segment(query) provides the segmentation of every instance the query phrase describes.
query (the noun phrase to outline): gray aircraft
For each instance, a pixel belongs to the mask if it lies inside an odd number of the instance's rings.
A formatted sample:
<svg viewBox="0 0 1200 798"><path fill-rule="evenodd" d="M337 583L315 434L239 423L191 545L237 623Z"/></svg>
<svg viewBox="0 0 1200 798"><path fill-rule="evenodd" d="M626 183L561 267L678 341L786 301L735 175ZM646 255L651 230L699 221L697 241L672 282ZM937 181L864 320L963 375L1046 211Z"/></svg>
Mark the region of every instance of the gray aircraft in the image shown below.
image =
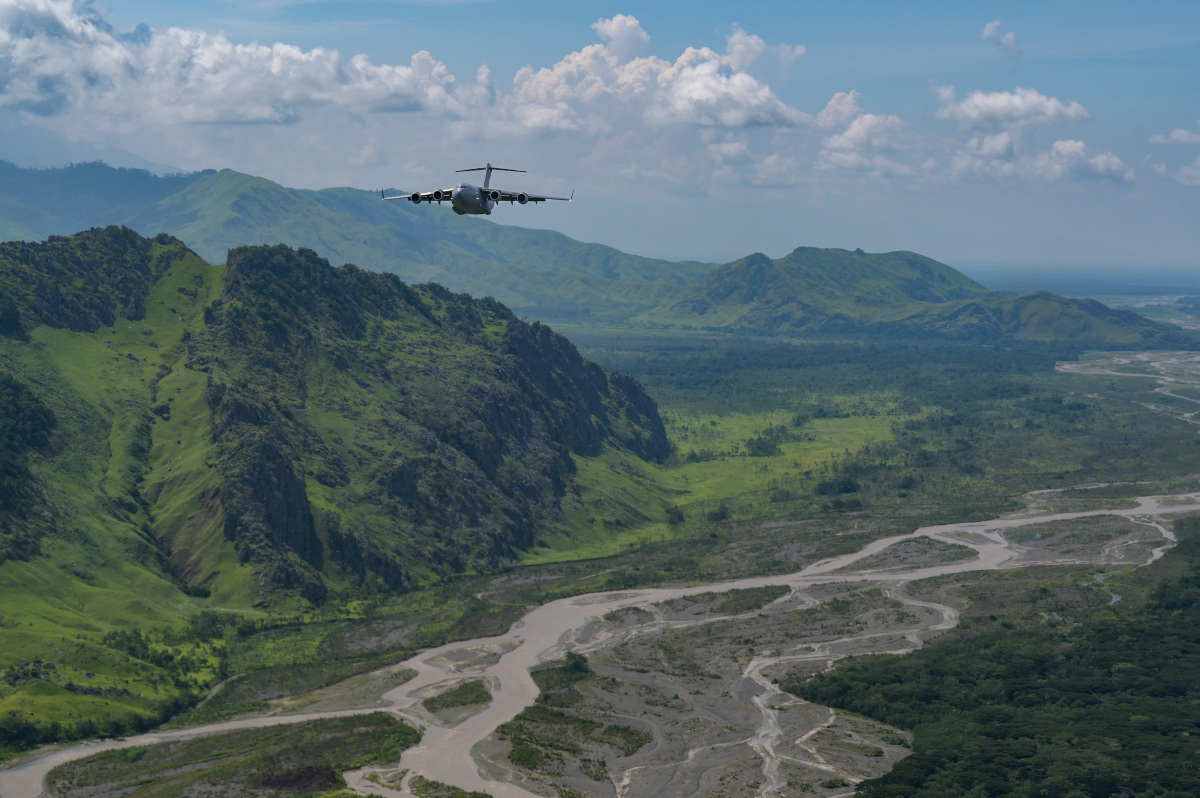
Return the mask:
<svg viewBox="0 0 1200 798"><path fill-rule="evenodd" d="M522 172L526 171L494 167L489 162L485 167L457 170L459 172L485 171L485 177L482 187L465 183L461 183L453 188L436 190L429 192L415 192L406 195L386 196L386 191L380 194L385 201L406 199L414 203L450 201L453 210L458 214L489 215L496 204L504 201L521 204L544 202L548 200L569 201L573 200L573 193L567 198L531 194L526 192L512 192L490 187L490 181L493 171Z"/></svg>

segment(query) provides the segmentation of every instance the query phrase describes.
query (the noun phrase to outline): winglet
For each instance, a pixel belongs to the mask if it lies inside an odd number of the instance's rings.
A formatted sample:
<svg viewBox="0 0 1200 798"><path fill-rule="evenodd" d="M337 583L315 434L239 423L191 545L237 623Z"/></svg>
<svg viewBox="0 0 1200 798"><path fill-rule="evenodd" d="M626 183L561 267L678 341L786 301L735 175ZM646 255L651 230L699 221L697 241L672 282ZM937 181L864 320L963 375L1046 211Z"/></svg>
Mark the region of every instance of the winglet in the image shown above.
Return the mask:
<svg viewBox="0 0 1200 798"><path fill-rule="evenodd" d="M568 201L573 201L573 197L574 191L573 189L570 196L568 199Z"/></svg>

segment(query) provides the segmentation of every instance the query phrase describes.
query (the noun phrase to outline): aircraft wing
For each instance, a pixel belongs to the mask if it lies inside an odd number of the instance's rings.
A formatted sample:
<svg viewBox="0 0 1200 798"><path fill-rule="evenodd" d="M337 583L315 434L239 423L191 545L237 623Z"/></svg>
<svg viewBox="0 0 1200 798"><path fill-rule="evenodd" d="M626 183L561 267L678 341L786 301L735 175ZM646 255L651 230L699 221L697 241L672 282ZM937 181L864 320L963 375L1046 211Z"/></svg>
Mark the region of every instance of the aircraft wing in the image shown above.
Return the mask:
<svg viewBox="0 0 1200 798"><path fill-rule="evenodd" d="M500 190L500 201L509 201L510 203L519 201L520 196L524 195L526 202L540 202L549 200L566 201L573 201L573 191L570 197L561 197L540 195L536 195L523 192L513 192Z"/></svg>
<svg viewBox="0 0 1200 798"><path fill-rule="evenodd" d="M443 189L439 192L433 191L420 193L421 202L448 201L451 197L453 189ZM388 196L384 193L381 198L386 201L397 200L411 200L411 193L392 196ZM441 194L440 201L435 195L439 193Z"/></svg>

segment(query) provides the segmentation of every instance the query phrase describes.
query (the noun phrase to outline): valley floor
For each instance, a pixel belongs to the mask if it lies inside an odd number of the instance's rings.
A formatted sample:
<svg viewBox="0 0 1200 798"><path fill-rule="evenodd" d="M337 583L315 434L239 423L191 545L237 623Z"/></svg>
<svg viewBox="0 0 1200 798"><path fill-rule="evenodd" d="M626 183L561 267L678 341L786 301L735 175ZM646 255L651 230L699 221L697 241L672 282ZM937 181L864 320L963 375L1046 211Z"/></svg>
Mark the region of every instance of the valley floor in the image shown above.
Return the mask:
<svg viewBox="0 0 1200 798"><path fill-rule="evenodd" d="M828 668L840 658L857 654L910 651L957 624L960 608L915 591L918 580L1003 569L1019 580L1026 566L1090 564L1115 572L1160 558L1173 539L1170 518L1200 510L1200 493L1135 498L1109 509L1062 512L1057 494L1030 495L1032 510L992 520L923 527L910 534L879 539L853 553L820 561L790 575L757 577L719 584L593 594L561 599L534 609L504 635L455 643L426 651L402 664L416 675L381 695L391 712L425 726L422 743L405 751L397 769L370 768L345 774L349 785L365 793L407 797L417 776L504 798L538 794L635 797L655 795L826 795L849 794L856 782L880 774L905 755L910 737L881 723L804 702L775 684ZM629 745L603 760L586 748L532 768L511 763L512 720L537 701L541 689L529 671L570 652L586 655L593 673L563 705L584 721L613 724ZM356 708L264 716L65 748L0 774L0 793L7 798L37 798L49 770L101 751L147 745L235 730L378 711L374 699ZM479 711L439 719L418 706L424 698L467 677L484 679L493 699Z"/></svg>

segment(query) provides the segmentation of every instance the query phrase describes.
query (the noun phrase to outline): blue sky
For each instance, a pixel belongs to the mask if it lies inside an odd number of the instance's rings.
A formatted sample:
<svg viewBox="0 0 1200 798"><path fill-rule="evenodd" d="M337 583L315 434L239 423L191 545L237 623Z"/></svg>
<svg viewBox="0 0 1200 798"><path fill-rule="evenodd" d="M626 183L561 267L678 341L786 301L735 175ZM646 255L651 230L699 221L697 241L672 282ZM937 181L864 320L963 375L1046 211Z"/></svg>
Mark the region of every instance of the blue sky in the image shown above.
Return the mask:
<svg viewBox="0 0 1200 798"><path fill-rule="evenodd" d="M654 256L724 261L758 250L777 257L798 245L917 250L957 266L1070 271L1195 268L1200 232L1200 4L895 2L396 2L73 2L69 0L0 0L0 157L43 165L91 156L193 169L231 167L299 187L430 188L452 181L451 170L484 162L531 169L521 188L578 192L571 206L501 210L494 220L555 230Z"/></svg>

